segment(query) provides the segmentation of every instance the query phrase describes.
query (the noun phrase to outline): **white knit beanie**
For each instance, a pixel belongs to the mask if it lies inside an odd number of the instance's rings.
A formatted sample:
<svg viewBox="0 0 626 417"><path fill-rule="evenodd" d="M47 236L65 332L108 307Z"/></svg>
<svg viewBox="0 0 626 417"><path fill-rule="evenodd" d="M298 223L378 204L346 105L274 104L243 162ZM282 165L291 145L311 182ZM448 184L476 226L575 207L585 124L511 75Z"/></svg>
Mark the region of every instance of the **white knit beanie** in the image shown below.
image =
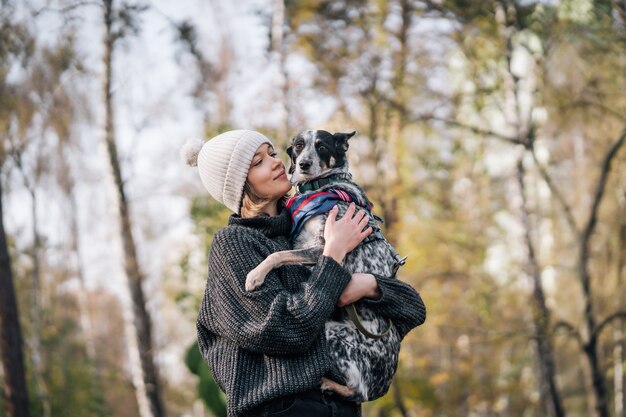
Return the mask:
<svg viewBox="0 0 626 417"><path fill-rule="evenodd" d="M239 214L244 186L252 159L260 146L265 143L272 144L270 140L259 132L248 130L233 130L220 134L205 142L199 139L189 139L180 150L181 159L190 166L198 166L199 173L203 184L213 198L222 203L234 212Z"/></svg>

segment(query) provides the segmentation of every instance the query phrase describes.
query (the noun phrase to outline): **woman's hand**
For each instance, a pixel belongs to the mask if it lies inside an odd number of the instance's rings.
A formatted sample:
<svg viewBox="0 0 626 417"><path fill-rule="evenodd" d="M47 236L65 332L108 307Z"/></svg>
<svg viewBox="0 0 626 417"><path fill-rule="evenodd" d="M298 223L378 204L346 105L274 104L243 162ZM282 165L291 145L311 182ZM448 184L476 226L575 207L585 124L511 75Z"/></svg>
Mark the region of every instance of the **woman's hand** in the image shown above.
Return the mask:
<svg viewBox="0 0 626 417"><path fill-rule="evenodd" d="M336 205L330 210L325 226L324 235L325 243L323 255L333 257L338 263L342 263L346 254L353 250L356 246L372 232L372 228L367 226L369 221L369 217L364 210L359 210L355 215L355 204L351 203L345 214L340 220L335 220L339 209Z"/></svg>
<svg viewBox="0 0 626 417"><path fill-rule="evenodd" d="M365 297L374 298L378 298L380 295L380 291L376 279L372 274L364 273L353 273L351 279L343 291L340 297L337 305L340 307L353 303Z"/></svg>

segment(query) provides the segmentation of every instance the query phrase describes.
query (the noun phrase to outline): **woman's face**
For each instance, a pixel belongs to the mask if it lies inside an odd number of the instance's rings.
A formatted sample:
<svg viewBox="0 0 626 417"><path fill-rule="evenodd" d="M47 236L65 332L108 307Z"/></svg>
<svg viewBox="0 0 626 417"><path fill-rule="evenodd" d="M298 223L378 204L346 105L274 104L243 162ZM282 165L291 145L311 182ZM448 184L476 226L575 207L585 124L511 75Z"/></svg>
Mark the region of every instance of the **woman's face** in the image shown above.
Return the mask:
<svg viewBox="0 0 626 417"><path fill-rule="evenodd" d="M278 157L273 147L267 143L261 145L252 159L247 178L249 184L257 195L265 199L276 200L285 195L291 188L291 183L287 177L285 167L283 163Z"/></svg>

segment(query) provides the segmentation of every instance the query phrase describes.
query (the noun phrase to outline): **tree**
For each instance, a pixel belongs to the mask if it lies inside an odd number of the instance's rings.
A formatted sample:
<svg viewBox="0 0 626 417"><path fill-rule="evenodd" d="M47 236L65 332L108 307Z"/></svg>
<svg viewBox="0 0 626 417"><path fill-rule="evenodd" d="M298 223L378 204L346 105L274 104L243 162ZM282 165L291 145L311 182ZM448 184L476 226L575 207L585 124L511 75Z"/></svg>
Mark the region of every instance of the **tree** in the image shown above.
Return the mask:
<svg viewBox="0 0 626 417"><path fill-rule="evenodd" d="M23 349L18 306L16 300L11 263L4 223L3 198L3 178L0 178L0 351L4 375L3 390L6 401L7 413L8 417L29 417L28 396L24 367ZM0 174L5 166L8 142L7 137L11 128L11 120L15 111L16 99L14 86L9 83L6 76L11 66L21 59L28 59L33 47L33 41L31 35L25 27L11 20L10 5L4 6L0 14L0 35L3 39L0 43L0 112L0 134L2 135L0 145Z"/></svg>
<svg viewBox="0 0 626 417"><path fill-rule="evenodd" d="M2 187L0 182L0 326L0 351L2 358L4 377L3 391L7 402L7 417L29 417L28 401L22 347L22 338L19 320L19 313L16 301L10 258L8 250L7 240L3 223L2 198Z"/></svg>
<svg viewBox="0 0 626 417"><path fill-rule="evenodd" d="M126 196L115 136L113 90L113 60L116 43L128 32L138 32L136 14L143 10L143 7L124 4L120 9L115 9L113 0L103 0L102 8L105 31L104 40L104 54L103 58L104 74L102 88L105 113L104 140L106 145L108 160L116 190L116 199L114 203L118 210L120 231L123 243L124 265L128 281L133 311L133 326L127 326L132 332L127 336L136 340L141 370L135 370L134 380L141 417L163 417L165 413L161 392L161 386L153 354L152 327L150 316L147 310L145 297L142 286L143 276L137 257L135 240L133 236L129 205ZM132 348L131 355L136 351Z"/></svg>

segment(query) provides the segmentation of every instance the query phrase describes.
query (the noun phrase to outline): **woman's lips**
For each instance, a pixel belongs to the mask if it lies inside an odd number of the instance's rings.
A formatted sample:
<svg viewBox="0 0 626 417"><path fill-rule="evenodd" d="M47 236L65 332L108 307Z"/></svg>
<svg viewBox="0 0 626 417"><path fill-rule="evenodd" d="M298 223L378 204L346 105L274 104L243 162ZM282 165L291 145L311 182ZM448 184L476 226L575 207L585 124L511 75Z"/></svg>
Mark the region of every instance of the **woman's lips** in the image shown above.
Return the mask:
<svg viewBox="0 0 626 417"><path fill-rule="evenodd" d="M285 170L281 171L281 173L274 178L276 180L282 178L284 175L285 177L285 171L283 171Z"/></svg>

